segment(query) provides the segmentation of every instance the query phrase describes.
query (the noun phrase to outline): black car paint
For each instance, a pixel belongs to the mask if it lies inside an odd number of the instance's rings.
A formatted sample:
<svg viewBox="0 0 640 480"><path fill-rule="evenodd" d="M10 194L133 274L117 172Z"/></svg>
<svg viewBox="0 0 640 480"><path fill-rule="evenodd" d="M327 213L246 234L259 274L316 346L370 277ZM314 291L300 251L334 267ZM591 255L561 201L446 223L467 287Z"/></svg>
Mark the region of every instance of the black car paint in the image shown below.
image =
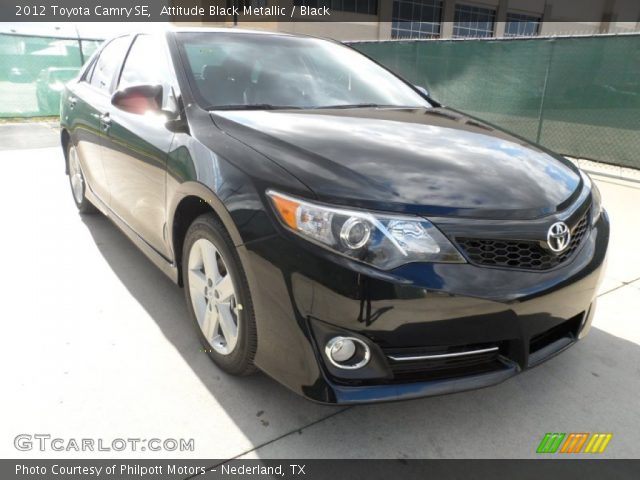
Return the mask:
<svg viewBox="0 0 640 480"><path fill-rule="evenodd" d="M322 201L369 209L400 212L418 215L449 215L484 218L534 218L561 210L580 185L581 179L575 168L565 159L560 160L511 136L446 109L417 109L373 108L352 110L272 111L251 111L217 112L212 115L217 125L231 136L253 146L308 185ZM469 182L468 176L472 169L478 169L473 182Z"/></svg>
<svg viewBox="0 0 640 480"><path fill-rule="evenodd" d="M579 336L588 332L593 303L604 265L609 233L608 218L604 212L574 258L557 269L541 272L483 268L468 264L410 264L385 272L332 253L295 236L280 225L265 195L267 188L323 202L373 210L426 215L449 237L469 230L497 237L542 239L551 223L560 220L572 221L591 207L590 193L578 170L563 158L453 110L385 108L254 112L206 112L195 103L172 32L165 34L176 78L168 79L181 103L183 123L150 123L139 116L117 110L106 96L83 82L69 85L63 97L61 117L63 141L77 144L90 189L87 194L171 279L180 283L181 232L194 211L213 210L225 225L238 251L248 279L257 318L258 346L255 362L259 368L293 390L320 403L353 403L402 399L492 385L540 361L529 354L530 338L576 316L584 315ZM453 378L394 383L381 349L475 344L500 341L506 367L498 371ZM375 358L364 370L354 373L339 372L324 360L319 343L328 334L348 332L370 342ZM544 353L549 356L567 347L559 344Z"/></svg>

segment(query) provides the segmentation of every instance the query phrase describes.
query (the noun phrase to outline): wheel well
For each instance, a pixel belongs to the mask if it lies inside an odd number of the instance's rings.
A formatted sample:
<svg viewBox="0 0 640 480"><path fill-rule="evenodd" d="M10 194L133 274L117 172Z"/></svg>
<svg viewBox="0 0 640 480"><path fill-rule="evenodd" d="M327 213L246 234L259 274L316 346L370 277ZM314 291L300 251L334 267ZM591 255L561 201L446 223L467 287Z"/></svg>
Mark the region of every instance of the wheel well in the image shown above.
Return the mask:
<svg viewBox="0 0 640 480"><path fill-rule="evenodd" d="M63 151L63 153L65 161L65 172L68 176L69 171L68 166L67 150L70 139L70 136L66 129L61 130L61 143Z"/></svg>
<svg viewBox="0 0 640 480"><path fill-rule="evenodd" d="M178 271L178 284L183 287L182 268L182 251L187 230L193 221L202 214L211 213L220 221L220 218L208 202L196 196L188 196L181 200L176 209L173 221L172 230L172 236L175 261Z"/></svg>

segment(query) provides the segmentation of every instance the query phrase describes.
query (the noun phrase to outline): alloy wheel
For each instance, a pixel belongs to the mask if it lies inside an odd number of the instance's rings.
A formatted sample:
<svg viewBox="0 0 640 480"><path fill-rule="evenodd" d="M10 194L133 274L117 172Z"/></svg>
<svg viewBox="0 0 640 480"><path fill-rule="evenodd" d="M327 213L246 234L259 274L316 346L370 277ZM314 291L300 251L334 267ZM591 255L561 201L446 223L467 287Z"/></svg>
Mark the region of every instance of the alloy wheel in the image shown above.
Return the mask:
<svg viewBox="0 0 640 480"><path fill-rule="evenodd" d="M241 308L238 303L232 277L221 254L212 242L204 238L200 238L193 245L189 253L188 266L188 279L190 298L197 321L203 334L213 350L222 355L228 355L232 353L237 345L239 329L239 315Z"/></svg>

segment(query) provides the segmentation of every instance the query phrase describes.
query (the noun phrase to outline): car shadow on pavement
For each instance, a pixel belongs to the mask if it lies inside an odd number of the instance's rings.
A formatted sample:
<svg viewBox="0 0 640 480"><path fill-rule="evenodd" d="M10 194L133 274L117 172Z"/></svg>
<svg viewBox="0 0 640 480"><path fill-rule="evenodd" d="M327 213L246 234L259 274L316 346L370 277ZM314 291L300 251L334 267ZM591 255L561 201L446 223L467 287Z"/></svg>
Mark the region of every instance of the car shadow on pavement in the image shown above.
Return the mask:
<svg viewBox="0 0 640 480"><path fill-rule="evenodd" d="M101 254L117 277L158 326L166 339L173 345L201 382L242 432L249 438L253 445L260 445L272 439L300 428L339 411L339 407L323 406L307 401L260 372L246 377L234 377L223 372L215 365L204 351L186 307L183 289L177 286L147 259L121 231L104 216L99 214L81 216ZM219 458L211 455L216 452L209 452L210 458Z"/></svg>
<svg viewBox="0 0 640 480"><path fill-rule="evenodd" d="M155 322L165 336L250 443L244 452L266 458L372 458L535 457L535 448L545 432L613 432L617 441L610 446L607 456L639 456L632 446L640 444L640 419L637 413L637 401L640 390L640 345L594 328L586 339L556 358L494 387L463 393L397 403L346 408L317 405L302 398L261 373L241 378L232 377L219 370L203 351L186 308L183 291L166 277L103 215L82 216L100 252L124 286ZM214 451L203 454L212 458L220 458Z"/></svg>

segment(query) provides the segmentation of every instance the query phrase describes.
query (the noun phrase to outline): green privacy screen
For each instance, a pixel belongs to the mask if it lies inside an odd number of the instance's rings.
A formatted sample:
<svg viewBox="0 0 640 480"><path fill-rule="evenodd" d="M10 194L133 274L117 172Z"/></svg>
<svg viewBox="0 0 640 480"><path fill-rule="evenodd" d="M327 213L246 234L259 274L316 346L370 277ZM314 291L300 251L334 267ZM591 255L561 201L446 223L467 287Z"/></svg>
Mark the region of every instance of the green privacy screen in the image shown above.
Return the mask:
<svg viewBox="0 0 640 480"><path fill-rule="evenodd" d="M640 35L503 40L451 40L364 42L351 45L414 83L426 86L434 98L444 104L471 114L565 155L640 168Z"/></svg>
<svg viewBox="0 0 640 480"><path fill-rule="evenodd" d="M82 64L95 50L101 42L97 40L71 39L4 34L0 34L0 117L24 117L50 115L57 115L59 111L59 96L63 84L75 76Z"/></svg>
<svg viewBox="0 0 640 480"><path fill-rule="evenodd" d="M426 86L434 97L446 105L457 108L566 155L640 168L640 35L542 39L492 40L451 40L367 42L352 45L417 84ZM93 53L101 41L0 34L0 117L26 117L58 114L61 85L76 74L83 61Z"/></svg>

